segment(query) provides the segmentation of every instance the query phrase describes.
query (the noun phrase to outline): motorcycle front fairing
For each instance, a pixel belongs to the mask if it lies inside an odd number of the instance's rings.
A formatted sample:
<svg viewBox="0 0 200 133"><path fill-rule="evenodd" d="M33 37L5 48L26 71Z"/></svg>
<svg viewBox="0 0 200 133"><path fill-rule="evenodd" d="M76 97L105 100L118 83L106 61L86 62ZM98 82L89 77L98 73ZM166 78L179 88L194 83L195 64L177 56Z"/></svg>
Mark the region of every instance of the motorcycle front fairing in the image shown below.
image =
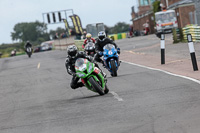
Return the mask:
<svg viewBox="0 0 200 133"><path fill-rule="evenodd" d="M27 52L31 53L32 52L32 48L31 47L27 47L26 50Z"/></svg>
<svg viewBox="0 0 200 133"><path fill-rule="evenodd" d="M78 58L75 64L76 75L80 78L81 78L81 80L85 85L88 89L93 91L96 92L92 87L88 79L91 77L93 77L97 82L101 82L102 89L103 88L105 88L105 84L103 75L101 74L99 69L98 68L94 66L94 64L90 62L86 59L80 58ZM102 81L99 81L100 80Z"/></svg>

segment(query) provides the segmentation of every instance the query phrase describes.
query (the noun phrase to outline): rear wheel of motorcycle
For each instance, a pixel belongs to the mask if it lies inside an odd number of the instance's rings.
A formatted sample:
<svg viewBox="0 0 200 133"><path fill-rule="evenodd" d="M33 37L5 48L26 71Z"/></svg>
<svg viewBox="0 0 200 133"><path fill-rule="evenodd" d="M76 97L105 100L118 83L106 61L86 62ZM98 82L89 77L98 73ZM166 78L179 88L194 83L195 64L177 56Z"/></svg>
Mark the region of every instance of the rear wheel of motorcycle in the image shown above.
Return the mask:
<svg viewBox="0 0 200 133"><path fill-rule="evenodd" d="M93 87L96 91L97 93L98 91L99 95L104 95L103 89L102 88L92 76L91 78L90 76L89 81Z"/></svg>
<svg viewBox="0 0 200 133"><path fill-rule="evenodd" d="M115 60L111 60L110 63L111 63L112 75L112 76L116 77L114 76L117 76L117 71L116 67Z"/></svg>

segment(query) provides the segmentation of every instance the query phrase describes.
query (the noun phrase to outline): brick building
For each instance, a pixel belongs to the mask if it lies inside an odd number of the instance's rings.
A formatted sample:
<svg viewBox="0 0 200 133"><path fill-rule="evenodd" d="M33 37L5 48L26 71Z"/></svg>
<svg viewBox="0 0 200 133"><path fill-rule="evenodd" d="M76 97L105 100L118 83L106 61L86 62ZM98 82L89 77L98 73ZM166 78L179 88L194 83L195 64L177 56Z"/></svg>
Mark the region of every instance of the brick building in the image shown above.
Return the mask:
<svg viewBox="0 0 200 133"><path fill-rule="evenodd" d="M195 16L195 9L194 2L191 0L169 0L168 10L169 9L174 9L176 12L178 24L179 29L180 28L184 27L188 24L194 24L196 23ZM172 2L176 1L175 2L175 3Z"/></svg>
<svg viewBox="0 0 200 133"><path fill-rule="evenodd" d="M166 5L167 9L172 9L176 11L177 19L178 23L178 27L180 28L184 27L188 24L195 24L196 22L195 13L195 9L194 2L191 0L161 0L161 2L165 7ZM150 29L150 33L155 33L154 26L155 26L153 14L151 7L152 9L152 3L148 2L151 4L147 5L142 5L140 4L138 9L140 10L136 13L135 13L132 8L132 12L133 30L136 31L141 31L144 29L143 24L147 21L145 20L149 20ZM140 3L141 0L139 0Z"/></svg>

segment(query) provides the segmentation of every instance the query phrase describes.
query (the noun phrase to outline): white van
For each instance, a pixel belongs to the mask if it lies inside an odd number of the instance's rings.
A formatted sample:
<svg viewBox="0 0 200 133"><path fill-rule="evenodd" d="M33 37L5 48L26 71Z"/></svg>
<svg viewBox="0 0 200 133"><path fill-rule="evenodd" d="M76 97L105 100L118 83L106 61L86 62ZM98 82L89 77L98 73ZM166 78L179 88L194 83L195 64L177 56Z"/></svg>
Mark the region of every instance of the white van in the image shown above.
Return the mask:
<svg viewBox="0 0 200 133"><path fill-rule="evenodd" d="M156 12L155 15L156 29L157 33L155 34L164 33L171 33L173 28L177 28L178 26L177 21L176 14L174 10L166 10L168 11L164 11Z"/></svg>

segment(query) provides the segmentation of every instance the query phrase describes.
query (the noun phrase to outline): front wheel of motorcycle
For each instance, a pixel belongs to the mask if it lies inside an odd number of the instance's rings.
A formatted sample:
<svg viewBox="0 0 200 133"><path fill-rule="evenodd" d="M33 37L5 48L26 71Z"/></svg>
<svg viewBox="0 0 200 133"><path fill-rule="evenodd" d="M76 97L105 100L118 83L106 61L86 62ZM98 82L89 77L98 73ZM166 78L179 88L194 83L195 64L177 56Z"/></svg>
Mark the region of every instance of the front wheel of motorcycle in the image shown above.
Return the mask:
<svg viewBox="0 0 200 133"><path fill-rule="evenodd" d="M97 93L98 91L99 95L104 95L103 89L102 88L93 77L91 77L89 78L89 82L90 82L92 86L96 91Z"/></svg>
<svg viewBox="0 0 200 133"><path fill-rule="evenodd" d="M110 63L111 63L112 75L110 75L116 77L117 75L117 70L115 62L115 60L111 60Z"/></svg>

